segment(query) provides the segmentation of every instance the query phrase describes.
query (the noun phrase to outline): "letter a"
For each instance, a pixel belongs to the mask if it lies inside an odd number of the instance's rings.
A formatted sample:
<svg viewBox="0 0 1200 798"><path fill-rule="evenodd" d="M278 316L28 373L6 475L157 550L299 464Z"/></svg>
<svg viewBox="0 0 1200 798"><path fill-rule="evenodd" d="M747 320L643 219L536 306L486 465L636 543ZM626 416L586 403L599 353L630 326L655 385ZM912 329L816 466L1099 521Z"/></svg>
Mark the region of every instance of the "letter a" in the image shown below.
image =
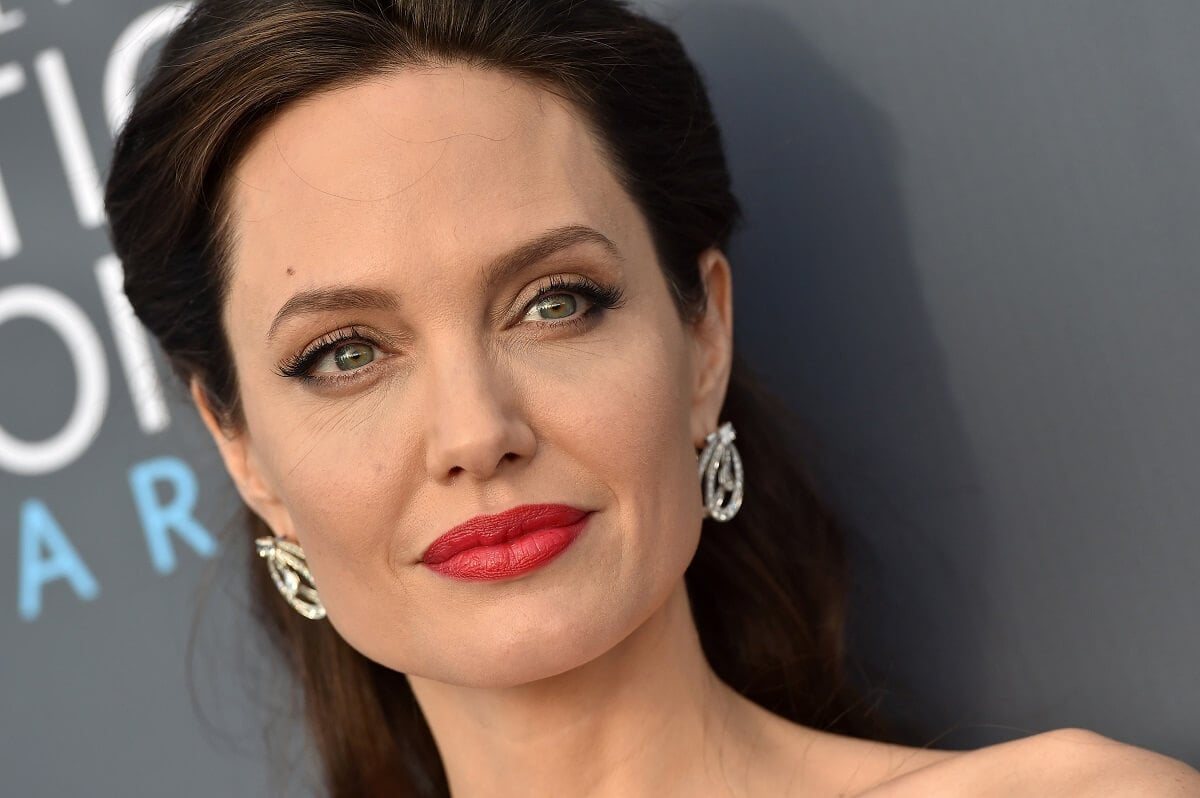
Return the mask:
<svg viewBox="0 0 1200 798"><path fill-rule="evenodd" d="M20 538L19 614L26 622L36 619L41 612L43 584L65 577L80 599L91 601L99 594L98 584L44 503L36 499L30 499L23 503L21 511ZM48 556L42 556L44 548Z"/></svg>

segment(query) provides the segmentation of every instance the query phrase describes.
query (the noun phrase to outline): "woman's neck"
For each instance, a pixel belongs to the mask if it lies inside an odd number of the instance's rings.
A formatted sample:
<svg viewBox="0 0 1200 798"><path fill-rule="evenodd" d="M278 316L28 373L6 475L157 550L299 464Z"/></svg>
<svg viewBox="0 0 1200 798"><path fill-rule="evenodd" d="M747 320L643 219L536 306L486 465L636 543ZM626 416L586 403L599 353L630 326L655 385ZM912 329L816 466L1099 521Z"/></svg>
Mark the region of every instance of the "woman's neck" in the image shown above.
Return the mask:
<svg viewBox="0 0 1200 798"><path fill-rule="evenodd" d="M412 676L408 678L438 746L454 798L572 796L637 798L641 796L749 796L774 780L781 757L780 722L717 679L703 654L682 579L667 601L644 624L604 655L573 670L533 683L498 689L461 687Z"/></svg>

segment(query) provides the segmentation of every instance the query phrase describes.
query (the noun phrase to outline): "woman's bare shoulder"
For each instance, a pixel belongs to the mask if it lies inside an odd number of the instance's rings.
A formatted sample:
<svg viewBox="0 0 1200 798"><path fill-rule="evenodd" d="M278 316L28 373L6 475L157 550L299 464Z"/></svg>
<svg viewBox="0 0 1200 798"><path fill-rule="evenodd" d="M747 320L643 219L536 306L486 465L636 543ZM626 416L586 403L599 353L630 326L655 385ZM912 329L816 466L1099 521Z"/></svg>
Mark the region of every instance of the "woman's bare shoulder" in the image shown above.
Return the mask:
<svg viewBox="0 0 1200 798"><path fill-rule="evenodd" d="M777 794L793 795L797 785L804 784L804 795L825 795L847 798L851 796L875 796L873 789L961 756L960 752L906 746L858 738L815 729L811 727L803 727L803 733L797 740L799 747L792 749L796 767L791 771L787 788Z"/></svg>
<svg viewBox="0 0 1200 798"><path fill-rule="evenodd" d="M904 771L857 794L862 798L1013 798L1020 796L1051 795L1067 798L1129 798L1200 798L1200 773L1183 762L1082 729L1063 728L967 752L931 752L950 755Z"/></svg>

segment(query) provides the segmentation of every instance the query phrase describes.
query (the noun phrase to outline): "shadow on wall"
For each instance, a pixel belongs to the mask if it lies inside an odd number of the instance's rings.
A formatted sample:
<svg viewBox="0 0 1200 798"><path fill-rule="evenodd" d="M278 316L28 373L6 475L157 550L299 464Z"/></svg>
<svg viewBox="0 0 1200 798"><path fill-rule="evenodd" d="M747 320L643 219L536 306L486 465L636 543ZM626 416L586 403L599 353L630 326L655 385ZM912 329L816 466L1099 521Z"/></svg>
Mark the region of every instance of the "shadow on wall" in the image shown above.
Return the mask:
<svg viewBox="0 0 1200 798"><path fill-rule="evenodd" d="M809 458L849 531L855 584L849 641L884 712L914 744L951 748L974 747L1024 736L1027 731L993 726L976 714L989 625L982 580L991 537L968 441L959 423L912 254L899 181L897 145L887 119L810 46L792 19L760 5L704 2L668 14L648 5L649 11L677 29L704 72L722 127L747 225L731 245L738 349L801 416L819 447Z"/></svg>

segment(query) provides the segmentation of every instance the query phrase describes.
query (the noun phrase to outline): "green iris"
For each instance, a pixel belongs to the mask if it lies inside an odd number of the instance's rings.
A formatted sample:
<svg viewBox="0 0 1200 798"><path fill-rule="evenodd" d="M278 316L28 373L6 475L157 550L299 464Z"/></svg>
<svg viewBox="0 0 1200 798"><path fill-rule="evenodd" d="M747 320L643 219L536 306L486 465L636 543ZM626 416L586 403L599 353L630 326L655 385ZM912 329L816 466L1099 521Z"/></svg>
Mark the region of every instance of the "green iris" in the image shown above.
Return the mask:
<svg viewBox="0 0 1200 798"><path fill-rule="evenodd" d="M555 294L544 298L535 306L542 318L547 319L558 319L570 316L576 312L576 300L571 294Z"/></svg>
<svg viewBox="0 0 1200 798"><path fill-rule="evenodd" d="M340 370L351 370L365 365L373 360L373 348L365 343L349 343L335 349L334 360Z"/></svg>

